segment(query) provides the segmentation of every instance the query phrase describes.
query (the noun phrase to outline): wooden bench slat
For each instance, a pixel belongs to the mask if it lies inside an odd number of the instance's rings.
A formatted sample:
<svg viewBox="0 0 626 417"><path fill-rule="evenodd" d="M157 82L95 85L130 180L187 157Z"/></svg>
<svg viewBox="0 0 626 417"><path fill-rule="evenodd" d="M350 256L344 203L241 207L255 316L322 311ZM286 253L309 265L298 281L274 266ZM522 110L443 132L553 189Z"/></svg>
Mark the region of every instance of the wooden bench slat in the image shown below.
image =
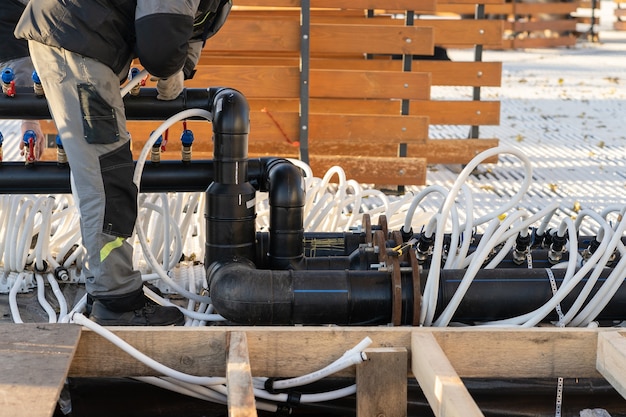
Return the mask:
<svg viewBox="0 0 626 417"><path fill-rule="evenodd" d="M554 33L563 32L572 32L576 30L577 21L572 19L566 20L553 20L531 21L527 22L519 21L513 22L511 30L518 32L549 31Z"/></svg>
<svg viewBox="0 0 626 417"><path fill-rule="evenodd" d="M264 97L281 98L294 98L300 96L300 73L297 67L269 66L211 66L205 70L201 66L193 80L187 82L188 87L201 88L209 86L227 86L238 90L247 97L252 98Z"/></svg>
<svg viewBox="0 0 626 417"><path fill-rule="evenodd" d="M371 72L366 71L328 70L312 70L310 74L310 97L347 98L367 98L426 99L430 98L430 73L405 73L389 71Z"/></svg>
<svg viewBox="0 0 626 417"><path fill-rule="evenodd" d="M382 25L371 25L311 24L310 46L312 53L322 51L326 53L372 53L433 54L433 31L431 27Z"/></svg>
<svg viewBox="0 0 626 417"><path fill-rule="evenodd" d="M515 3L514 12L516 14L569 14L574 12L577 10L578 6L577 2L554 2L552 3Z"/></svg>
<svg viewBox="0 0 626 417"><path fill-rule="evenodd" d="M414 25L422 27L432 27L434 30L434 41L436 45L446 45L450 44L472 46L477 45L499 45L502 43L503 29L503 22L500 20L484 20L486 19L474 20L469 19L461 20L431 19L416 19Z"/></svg>
<svg viewBox="0 0 626 417"><path fill-rule="evenodd" d="M220 31L206 43L203 51L282 51L296 52L300 50L300 26L298 20L274 19L228 19Z"/></svg>
<svg viewBox="0 0 626 417"><path fill-rule="evenodd" d="M481 152L498 146L500 140L496 139L480 138L482 139L430 139L424 144L409 144L407 147L407 156L412 157L424 157L432 164L462 164L470 162L475 156ZM485 163L497 163L497 157L493 157L485 161Z"/></svg>
<svg viewBox="0 0 626 417"><path fill-rule="evenodd" d="M422 115L428 116L431 124L442 125L448 124L465 125L498 125L500 122L500 109L501 103L498 101L468 101L434 100L429 101L411 101L411 114Z"/></svg>
<svg viewBox="0 0 626 417"><path fill-rule="evenodd" d="M341 166L346 173L346 177L356 180L361 183L378 184L411 185L424 184L426 180L427 162L425 158L371 157L353 156L347 159L345 155L328 156L322 155L311 155L310 160L310 165L314 175L318 177L323 177L326 172L333 166Z"/></svg>

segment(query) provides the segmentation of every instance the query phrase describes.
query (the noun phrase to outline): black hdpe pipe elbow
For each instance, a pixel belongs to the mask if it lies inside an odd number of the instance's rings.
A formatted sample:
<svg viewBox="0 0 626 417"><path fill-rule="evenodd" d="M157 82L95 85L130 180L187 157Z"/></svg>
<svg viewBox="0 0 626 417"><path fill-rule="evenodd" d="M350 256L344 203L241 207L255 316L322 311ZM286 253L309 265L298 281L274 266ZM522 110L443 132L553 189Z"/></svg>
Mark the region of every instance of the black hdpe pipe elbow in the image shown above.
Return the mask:
<svg viewBox="0 0 626 417"><path fill-rule="evenodd" d="M343 270L323 271L255 269L251 263L240 262L213 264L208 270L209 283L211 300L217 312L228 320L238 324L251 325L335 324L340 325L371 325L388 324L391 320L392 303L391 298L391 281L388 273L379 271L357 271ZM412 306L412 292L407 289L403 306ZM412 317L412 312L408 311L407 316Z"/></svg>
<svg viewBox="0 0 626 417"><path fill-rule="evenodd" d="M303 216L305 200L304 180L301 170L289 161L282 159L275 159L268 162L266 166L267 175L264 182L260 184L260 189L268 191L270 211L269 244L269 251L268 256L271 269L285 269L296 267L304 260L304 237Z"/></svg>
<svg viewBox="0 0 626 417"><path fill-rule="evenodd" d="M255 262L255 238L256 228L255 215L256 191L248 180L248 158L249 106L244 96L238 91L227 88L209 89L213 112L214 180L206 190L207 201L205 211L207 238L205 244L205 266L210 266L213 262L245 259Z"/></svg>

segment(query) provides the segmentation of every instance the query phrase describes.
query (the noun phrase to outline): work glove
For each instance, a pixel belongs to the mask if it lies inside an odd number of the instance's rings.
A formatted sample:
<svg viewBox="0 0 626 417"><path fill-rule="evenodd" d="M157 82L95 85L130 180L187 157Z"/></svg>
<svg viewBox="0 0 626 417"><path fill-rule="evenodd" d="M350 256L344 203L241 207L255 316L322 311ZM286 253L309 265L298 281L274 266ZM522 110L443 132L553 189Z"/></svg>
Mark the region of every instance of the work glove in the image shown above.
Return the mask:
<svg viewBox="0 0 626 417"><path fill-rule="evenodd" d="M37 120L23 120L21 126L22 138L26 131L31 130L35 132L36 136L36 140L34 150L34 155L36 160L39 160L43 154L45 138L41 129L40 122ZM24 149L25 145L22 140L19 140L19 147L21 155L24 155L28 150Z"/></svg>
<svg viewBox="0 0 626 417"><path fill-rule="evenodd" d="M184 75L182 70L175 74L170 77L166 78L157 78L157 99L162 100L173 100L177 98L181 93L183 89L184 79Z"/></svg>

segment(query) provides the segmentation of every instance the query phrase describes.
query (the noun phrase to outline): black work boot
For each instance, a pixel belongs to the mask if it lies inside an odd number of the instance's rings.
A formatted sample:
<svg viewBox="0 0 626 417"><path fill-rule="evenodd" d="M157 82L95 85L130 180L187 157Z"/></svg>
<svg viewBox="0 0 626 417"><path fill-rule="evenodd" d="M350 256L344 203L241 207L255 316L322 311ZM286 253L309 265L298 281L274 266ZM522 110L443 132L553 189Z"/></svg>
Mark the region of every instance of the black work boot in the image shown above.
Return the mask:
<svg viewBox="0 0 626 417"><path fill-rule="evenodd" d="M91 312L90 319L103 326L182 326L185 322L184 314L176 307L163 306L152 303L146 303L142 308L125 312L118 312L107 309L102 303L96 300L93 304Z"/></svg>

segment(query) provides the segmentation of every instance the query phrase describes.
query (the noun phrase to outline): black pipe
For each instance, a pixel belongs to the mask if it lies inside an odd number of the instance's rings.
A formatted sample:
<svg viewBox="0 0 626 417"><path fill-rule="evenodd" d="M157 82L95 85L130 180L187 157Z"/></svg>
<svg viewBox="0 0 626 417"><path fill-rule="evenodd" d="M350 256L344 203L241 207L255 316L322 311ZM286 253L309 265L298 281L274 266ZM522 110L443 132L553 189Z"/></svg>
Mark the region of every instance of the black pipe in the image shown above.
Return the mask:
<svg viewBox="0 0 626 417"><path fill-rule="evenodd" d="M255 203L256 191L248 180L248 161L247 157L249 126L249 106L244 96L235 89L210 89L214 111L213 118L214 163L214 180L206 190L207 202L205 210L207 237L205 244L205 267L210 266L213 262L240 259L255 260L255 236L256 232L255 213Z"/></svg>
<svg viewBox="0 0 626 417"><path fill-rule="evenodd" d="M530 312L544 305L553 295L548 274L546 269L481 269L477 274L465 295L454 316L454 321L473 322L500 320L517 316ZM442 270L440 277L440 287L438 305L435 315L439 315L452 298L458 287L466 270ZM598 320L626 320L626 285L623 283L604 310L598 315ZM569 309L587 281L588 274L560 303L563 313ZM594 296L612 271L612 268L604 268L598 280L593 287L588 299ZM562 269L549 269L554 277L557 287L561 287L566 271ZM558 320L557 314L554 310L545 318L549 320ZM424 271L422 275L423 282L429 271Z"/></svg>
<svg viewBox="0 0 626 417"><path fill-rule="evenodd" d="M237 324L258 325L325 324L350 325L366 325L385 324L390 321L391 303L391 284L387 272L338 270L330 271L277 270L258 270L251 263L237 262L222 264L214 264L208 271L211 300L218 313Z"/></svg>
<svg viewBox="0 0 626 417"><path fill-rule="evenodd" d="M70 170L68 165L60 165L55 162L40 161L26 166L23 162L0 162L0 194L71 194L70 181ZM157 164L147 162L144 166L140 184L142 192L204 192L214 179L214 160L199 160L188 162L163 160ZM261 177L266 175L265 167L269 160L273 160L275 158L257 158L248 160L248 181L257 189Z"/></svg>
<svg viewBox="0 0 626 417"><path fill-rule="evenodd" d="M212 103L210 89L185 89L177 99L165 101L156 99L157 93L156 88L142 88L138 96L128 95L124 97L125 113L128 120L164 120L186 109L198 108L212 111ZM35 95L32 89L23 87L16 89L16 96L10 97L0 94L0 113L3 119L23 119L46 120L51 119L47 101L43 98Z"/></svg>
<svg viewBox="0 0 626 417"><path fill-rule="evenodd" d="M235 323L253 325L329 324L344 325L377 325L390 323L392 316L392 273L387 271L323 270L293 270L283 271L254 269L253 264L231 263L223 265L216 265L208 271L211 298L218 313ZM453 317L453 321L471 323L506 319L530 312L544 305L553 295L546 269L482 269L477 274ZM441 270L438 297L438 307L434 316L439 315L450 302L466 270ZM401 273L402 296L401 325L418 325L412 321L414 305L412 272L403 269ZM625 320L626 286L624 282L597 318L601 321ZM560 303L562 310L567 312L587 281L586 276ZM589 295L593 298L612 270L606 267ZM552 272L558 287L562 285L566 270L555 268ZM544 320L558 320L557 314L553 310ZM422 293L428 271L422 271Z"/></svg>
<svg viewBox="0 0 626 417"><path fill-rule="evenodd" d="M266 168L268 173L266 179L266 183L261 184L261 190L267 189L270 209L269 246L268 258L272 269L285 269L297 266L304 258L304 235L303 218L305 199L304 179L301 170L289 161L282 159L276 159L268 164Z"/></svg>

